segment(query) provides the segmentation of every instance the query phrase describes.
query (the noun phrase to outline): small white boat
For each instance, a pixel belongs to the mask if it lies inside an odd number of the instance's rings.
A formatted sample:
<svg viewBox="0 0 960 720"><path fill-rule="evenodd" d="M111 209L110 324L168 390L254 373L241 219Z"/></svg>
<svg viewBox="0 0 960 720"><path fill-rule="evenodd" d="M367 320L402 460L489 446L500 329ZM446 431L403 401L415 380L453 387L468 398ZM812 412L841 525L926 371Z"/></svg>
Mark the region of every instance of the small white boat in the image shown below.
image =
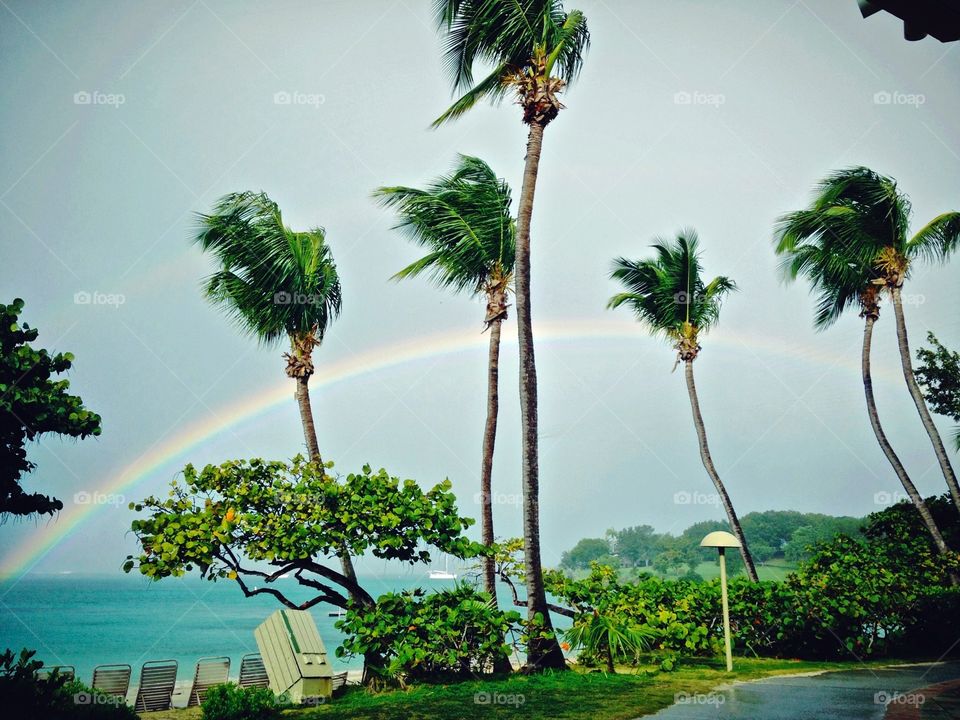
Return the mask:
<svg viewBox="0 0 960 720"><path fill-rule="evenodd" d="M445 557L445 566L443 570L435 569L429 571L428 579L437 580L454 580L458 577L456 574L449 571L449 557Z"/></svg>

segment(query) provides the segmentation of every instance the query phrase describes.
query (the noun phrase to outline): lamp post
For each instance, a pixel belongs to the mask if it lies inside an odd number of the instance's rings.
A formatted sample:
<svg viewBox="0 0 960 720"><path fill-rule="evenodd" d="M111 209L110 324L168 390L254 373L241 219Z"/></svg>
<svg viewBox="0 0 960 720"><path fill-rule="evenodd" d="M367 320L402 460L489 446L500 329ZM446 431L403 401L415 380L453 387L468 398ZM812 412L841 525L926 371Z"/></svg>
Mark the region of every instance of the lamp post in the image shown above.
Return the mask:
<svg viewBox="0 0 960 720"><path fill-rule="evenodd" d="M701 547L714 547L718 549L719 555L724 638L727 671L732 673L732 656L726 572L725 555L726 548L740 548L741 544L733 534L722 531L716 531L708 534L700 543Z"/></svg>

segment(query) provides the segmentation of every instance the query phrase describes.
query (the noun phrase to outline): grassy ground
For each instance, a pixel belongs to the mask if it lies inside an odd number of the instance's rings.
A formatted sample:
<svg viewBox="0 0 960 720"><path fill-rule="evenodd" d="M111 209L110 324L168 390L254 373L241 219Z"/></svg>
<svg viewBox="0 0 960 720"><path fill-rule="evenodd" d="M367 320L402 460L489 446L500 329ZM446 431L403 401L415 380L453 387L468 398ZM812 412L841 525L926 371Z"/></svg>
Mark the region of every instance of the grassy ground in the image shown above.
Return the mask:
<svg viewBox="0 0 960 720"><path fill-rule="evenodd" d="M624 668L619 675L577 671L528 677L516 676L501 680L472 681L442 685L419 685L406 690L372 693L360 688L354 688L324 707L286 711L283 720L457 720L461 718L476 720L513 717L528 720L625 720L654 712L673 703L677 693L705 693L732 680L748 680L776 675L835 669L858 669L861 664L736 659L734 675L727 674L720 660L686 661L677 671L669 673L640 673ZM144 720L189 720L200 717L199 709L143 714Z"/></svg>

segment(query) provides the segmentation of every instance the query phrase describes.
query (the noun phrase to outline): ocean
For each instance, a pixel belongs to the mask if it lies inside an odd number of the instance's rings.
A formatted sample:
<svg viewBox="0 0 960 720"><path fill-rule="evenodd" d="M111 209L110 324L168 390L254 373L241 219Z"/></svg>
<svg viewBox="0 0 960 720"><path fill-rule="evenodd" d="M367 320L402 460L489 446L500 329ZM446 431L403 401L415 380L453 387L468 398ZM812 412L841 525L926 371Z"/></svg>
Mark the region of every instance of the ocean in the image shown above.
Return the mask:
<svg viewBox="0 0 960 720"><path fill-rule="evenodd" d="M24 647L37 650L37 657L47 665L74 665L79 680L89 683L96 664L126 663L132 665L135 679L144 661L173 659L179 662L179 679L190 679L195 663L200 657L227 656L231 659L231 678L237 675L243 654L258 652L253 633L256 626L281 605L275 598L267 596L245 597L235 583L225 580L214 583L192 576L153 582L139 575L93 576L68 575L28 575L20 579L0 582L0 649L10 648L17 652ZM430 590L453 586L453 580L430 580L421 570L407 575L360 577L361 584L375 597L385 592L417 587ZM361 659L337 659L333 653L343 638L328 613L336 609L321 603L311 611L336 671L360 669ZM274 585L299 602L312 595L291 578L278 580ZM500 598L502 608L510 608L506 594Z"/></svg>

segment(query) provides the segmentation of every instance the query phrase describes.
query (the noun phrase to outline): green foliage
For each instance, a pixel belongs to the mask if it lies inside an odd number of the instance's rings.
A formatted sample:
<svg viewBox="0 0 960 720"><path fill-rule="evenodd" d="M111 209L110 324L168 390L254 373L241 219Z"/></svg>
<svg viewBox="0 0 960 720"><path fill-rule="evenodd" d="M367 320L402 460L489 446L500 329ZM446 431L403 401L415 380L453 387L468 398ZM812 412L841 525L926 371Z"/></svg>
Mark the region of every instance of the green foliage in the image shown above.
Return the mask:
<svg viewBox="0 0 960 720"><path fill-rule="evenodd" d="M949 646L960 633L960 590L948 585L948 570L960 568L960 556L945 559L938 553L911 503L901 503L869 516L855 537L840 534L819 542L810 558L783 582L751 582L737 577L729 582L731 628L738 653L827 660L849 657L934 656L957 650ZM621 582L613 569L594 564L588 577L576 581L558 572L546 573L547 590L582 618L595 612L650 631L651 648L665 669L682 656L711 655L719 651L722 635L719 581L693 582L686 580L663 580L643 574L634 583ZM948 495L926 501L950 546L960 544L960 520Z"/></svg>
<svg viewBox="0 0 960 720"><path fill-rule="evenodd" d="M64 507L60 500L38 493L25 493L20 484L22 476L35 468L35 464L27 459L26 443L46 434L55 434L81 438L101 433L101 417L83 406L82 398L68 393L69 380L54 377L69 370L74 359L70 353L51 354L45 349L35 349L30 344L38 338L38 331L25 323L18 322L25 303L18 298L8 305L0 304L0 513L21 516L35 513L52 515Z"/></svg>
<svg viewBox="0 0 960 720"><path fill-rule="evenodd" d="M572 569L585 569L593 562L598 560L602 557L610 555L611 551L610 543L604 538L586 538L580 540L571 550L563 553L561 558L560 565L565 568Z"/></svg>
<svg viewBox="0 0 960 720"><path fill-rule="evenodd" d="M512 88L522 87L523 78L545 79L553 76L570 85L579 74L590 39L586 19L580 11L564 12L561 0L527 3L505 3L498 0L434 0L439 26L443 35L445 63L452 79L453 89L465 92L443 115L434 122L434 126L458 117L486 98L499 100ZM493 67L492 72L479 82L474 81L473 68L480 61Z"/></svg>
<svg viewBox="0 0 960 720"><path fill-rule="evenodd" d="M614 295L607 304L610 309L625 305L633 311L639 321L648 327L652 333L664 336L675 344L685 340L696 344L698 333L710 329L718 320L723 296L737 289L735 283L722 275L706 283L701 276L702 268L699 258L699 240L695 231L688 229L680 232L674 240L657 239L653 247L656 254L655 259L636 261L621 258L615 259L611 277L624 285L625 291Z"/></svg>
<svg viewBox="0 0 960 720"><path fill-rule="evenodd" d="M210 688L202 705L202 720L272 720L280 717L281 707L272 691L266 688L243 688L231 682Z"/></svg>
<svg viewBox="0 0 960 720"><path fill-rule="evenodd" d="M500 611L490 597L465 585L459 585L453 589L427 593L420 589L382 595L371 609L352 606L336 626L349 636L341 648L337 648L337 657L376 656L382 659L381 666L368 668L379 675L384 682L403 684L410 680L443 677L462 677L490 672L497 660L509 656L510 648L502 643L504 636L520 619L519 613Z"/></svg>
<svg viewBox="0 0 960 720"><path fill-rule="evenodd" d="M574 625L563 634L565 638L572 648L581 650L580 660L584 661L590 658L602 658L608 672L615 672L615 660L622 658L637 658L642 651L647 649L654 634L650 628L636 625L629 619L615 613L601 614L597 609L590 613L584 613L574 621Z"/></svg>
<svg viewBox="0 0 960 720"><path fill-rule="evenodd" d="M328 581L353 591L341 574L322 564L325 558L344 550L357 557L367 552L378 558L414 563L432 561L428 545L460 558L479 555L484 549L461 534L474 522L459 515L449 479L424 492L415 481L391 477L384 468L374 472L369 466L339 481L326 474L323 467L298 455L291 461L237 460L198 469L188 464L181 480L174 481L168 498L150 497L130 507L149 513L147 518L134 520L131 527L142 547L138 558L128 557L124 571L138 567L141 573L154 579L181 575L197 567L206 579L235 578L247 593L243 575L262 577L267 583L292 570L301 583L321 592L309 605L324 599L345 608L346 600L327 585ZM243 559L268 563L276 569L269 574L244 566ZM247 594L268 593L284 599L275 588L265 587ZM304 578L303 572L313 573L317 578Z"/></svg>
<svg viewBox="0 0 960 720"><path fill-rule="evenodd" d="M137 716L131 708L111 697L93 690L76 680L71 680L55 671L47 677L40 677L38 674L44 663L33 659L35 651L24 649L17 656L9 648L0 657L0 691L5 717L34 718L42 720L136 720Z"/></svg>
<svg viewBox="0 0 960 720"><path fill-rule="evenodd" d="M947 349L936 337L933 333L929 332L927 338L932 348L918 348L917 353L919 365L914 372L928 403L935 412L947 416L960 424L960 353ZM956 448L960 451L960 426L957 426L954 437Z"/></svg>
<svg viewBox="0 0 960 720"><path fill-rule="evenodd" d="M597 615L615 619L618 627L634 629L648 647L662 658L669 658L677 654L696 655L712 655L720 648L707 630L719 605L719 588L717 584L696 583L685 580L667 581L645 575L634 583L621 582L612 568L593 563L589 576L575 581L558 572L545 572L546 589L561 602L575 610L574 626L591 624L590 616ZM621 662L637 662L629 653L617 658Z"/></svg>
<svg viewBox="0 0 960 720"><path fill-rule="evenodd" d="M457 166L452 174L438 178L423 189L400 186L379 188L374 194L382 204L397 211L400 221L396 228L402 230L417 244L429 250L428 254L395 274L397 279L428 273L438 285L476 294L498 284L508 285L513 272L515 248L515 224L510 211L511 202L510 189L505 180L499 179L485 162L475 157L460 155Z"/></svg>
<svg viewBox="0 0 960 720"><path fill-rule="evenodd" d="M342 297L339 278L323 229L317 228L302 232L294 231L285 225L279 207L266 194L247 191L225 195L217 201L211 214L200 214L195 242L215 256L220 266L205 282L205 294L215 303L221 305L241 328L264 343L270 344L292 336L309 336L321 341L329 324L340 314Z"/></svg>
<svg viewBox="0 0 960 720"><path fill-rule="evenodd" d="M960 242L960 212L945 213L935 218L910 238L908 233L911 210L910 200L899 189L895 180L862 166L835 171L822 180L816 187L812 201L807 208L784 215L779 219L775 235L776 252L783 257L782 269L788 278L807 277L818 298L814 325L822 329L836 321L847 308L859 304L868 287L901 283L909 274L909 265L915 259L942 260L955 250Z"/></svg>
<svg viewBox="0 0 960 720"><path fill-rule="evenodd" d="M614 549L623 562L630 566L645 566L651 563L658 551L659 536L652 526L646 525L630 527L612 533Z"/></svg>

